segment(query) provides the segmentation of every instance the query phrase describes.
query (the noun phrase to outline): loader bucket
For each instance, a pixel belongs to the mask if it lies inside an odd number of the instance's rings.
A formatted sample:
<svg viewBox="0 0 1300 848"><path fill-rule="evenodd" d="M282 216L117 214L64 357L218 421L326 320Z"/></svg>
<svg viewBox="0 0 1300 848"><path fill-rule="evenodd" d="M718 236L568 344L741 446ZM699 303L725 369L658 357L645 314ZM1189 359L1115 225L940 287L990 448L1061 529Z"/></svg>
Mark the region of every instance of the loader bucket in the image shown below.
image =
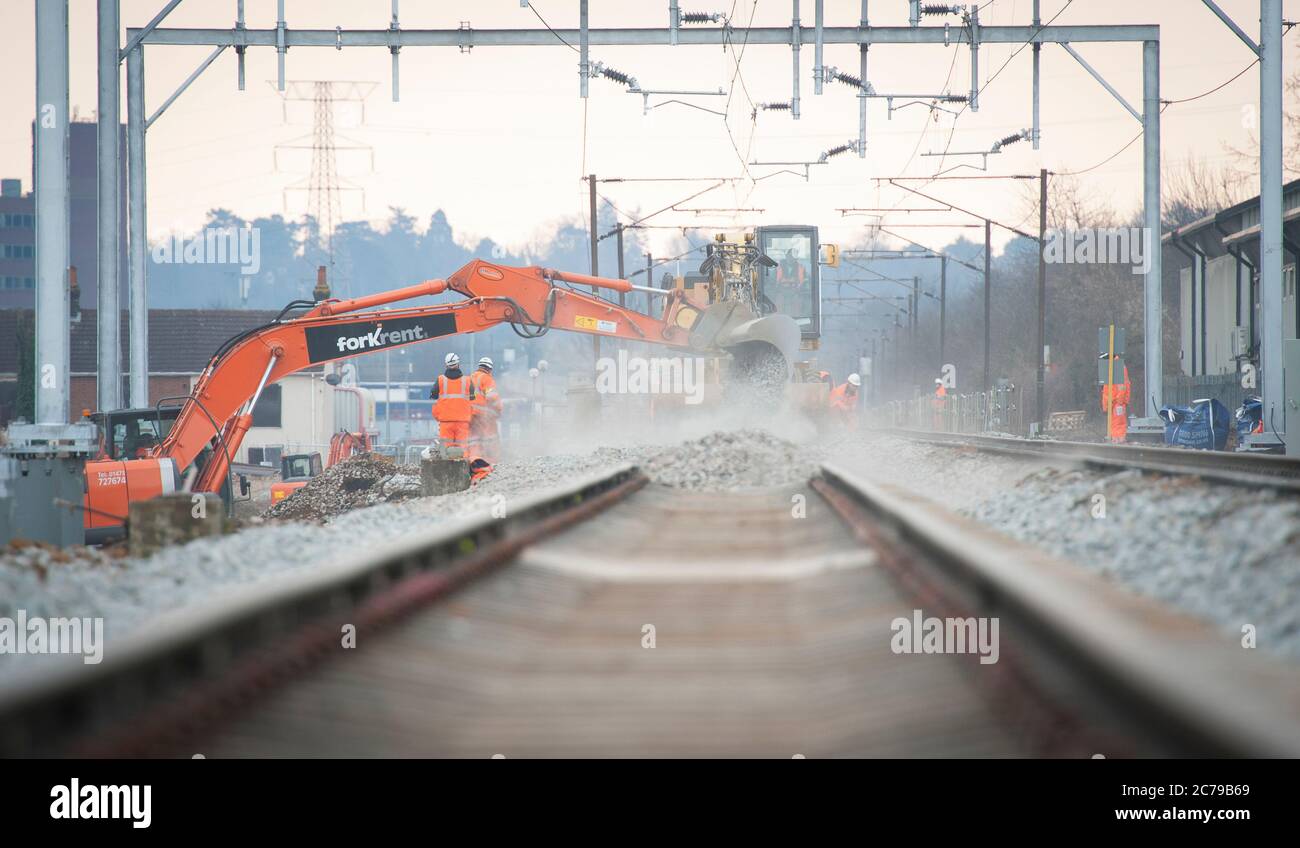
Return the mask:
<svg viewBox="0 0 1300 848"><path fill-rule="evenodd" d="M781 385L788 381L791 368L800 348L801 331L797 323L787 315L775 314L759 317L743 303L723 302L708 307L691 331L691 342L697 349L723 351L733 355L732 373L736 380L778 393Z"/></svg>
<svg viewBox="0 0 1300 848"><path fill-rule="evenodd" d="M801 332L798 324L787 315L773 314L739 323L729 328L718 340L718 346L733 355L732 372L738 379L771 393L778 394L790 377L791 370L800 350Z"/></svg>

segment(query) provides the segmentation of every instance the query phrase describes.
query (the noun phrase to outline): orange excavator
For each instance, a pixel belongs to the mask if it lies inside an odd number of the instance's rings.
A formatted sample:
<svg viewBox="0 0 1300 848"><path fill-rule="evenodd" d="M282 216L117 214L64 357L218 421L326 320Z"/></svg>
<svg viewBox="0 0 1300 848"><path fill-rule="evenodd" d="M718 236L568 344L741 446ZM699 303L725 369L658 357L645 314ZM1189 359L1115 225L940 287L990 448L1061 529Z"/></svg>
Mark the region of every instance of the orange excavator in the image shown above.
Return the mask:
<svg viewBox="0 0 1300 848"><path fill-rule="evenodd" d="M122 536L130 502L176 491L209 492L231 498L231 465L252 422L252 412L265 386L290 374L321 363L508 324L524 338L537 338L554 329L649 343L713 354L731 352L741 364L740 373L751 371L756 360L768 365L783 357L788 367L799 347L799 327L788 315L764 314L754 299L729 294L702 308L687 301L683 290L638 287L625 280L596 277L535 267L508 267L475 259L446 279L435 279L397 290L352 299L291 302L274 321L230 339L213 355L188 397L160 399L157 409L131 410L136 426L147 420L158 439L130 451L106 451L87 464L84 518L87 544ZM639 291L664 298L660 318L634 311L574 286L625 293ZM381 309L389 304L450 291L465 296L459 301ZM179 401L179 411L162 407Z"/></svg>

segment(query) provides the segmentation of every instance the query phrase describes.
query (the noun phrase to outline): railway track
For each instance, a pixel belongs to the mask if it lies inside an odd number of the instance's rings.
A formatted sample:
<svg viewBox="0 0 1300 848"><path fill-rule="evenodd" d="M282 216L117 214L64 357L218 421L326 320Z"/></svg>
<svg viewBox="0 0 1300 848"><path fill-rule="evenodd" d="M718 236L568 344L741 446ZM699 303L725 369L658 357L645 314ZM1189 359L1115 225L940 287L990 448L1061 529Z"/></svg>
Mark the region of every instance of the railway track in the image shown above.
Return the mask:
<svg viewBox="0 0 1300 848"><path fill-rule="evenodd" d="M635 467L622 467L478 518L440 526L376 551L344 552L330 565L171 618L108 649L100 666L71 666L0 693L0 752L6 755L323 756L757 756L1300 755L1300 688L1293 670L1233 648L1206 628L914 498L829 465L806 486L742 493L696 494L650 484ZM898 653L902 621L997 621L994 652Z"/></svg>
<svg viewBox="0 0 1300 848"><path fill-rule="evenodd" d="M1126 445L1049 440L897 429L889 429L882 432L916 441L959 447L968 447L992 453L1073 463L1111 470L1135 469L1159 474L1196 476L1219 483L1300 493L1300 458L1256 453L1189 450L1136 444Z"/></svg>

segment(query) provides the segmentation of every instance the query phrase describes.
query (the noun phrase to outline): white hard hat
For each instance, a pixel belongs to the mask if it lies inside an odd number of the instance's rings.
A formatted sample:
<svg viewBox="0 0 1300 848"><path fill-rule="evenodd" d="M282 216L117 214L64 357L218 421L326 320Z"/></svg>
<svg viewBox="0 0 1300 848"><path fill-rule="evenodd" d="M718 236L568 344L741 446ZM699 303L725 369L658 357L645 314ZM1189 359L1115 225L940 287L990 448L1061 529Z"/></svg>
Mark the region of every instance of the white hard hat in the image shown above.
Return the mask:
<svg viewBox="0 0 1300 848"><path fill-rule="evenodd" d="M478 364L479 367L485 367L489 370L492 370L494 366L493 360L489 356L484 356L479 359Z"/></svg>
<svg viewBox="0 0 1300 848"><path fill-rule="evenodd" d="M847 379L848 383L856 387L861 385L861 379L858 373L851 373Z"/></svg>
<svg viewBox="0 0 1300 848"><path fill-rule="evenodd" d="M933 381L937 384L942 384L943 382L942 378L937 378Z"/></svg>
<svg viewBox="0 0 1300 848"><path fill-rule="evenodd" d="M459 366L460 362L458 355L453 352L446 354L444 362L446 367L450 368Z"/></svg>

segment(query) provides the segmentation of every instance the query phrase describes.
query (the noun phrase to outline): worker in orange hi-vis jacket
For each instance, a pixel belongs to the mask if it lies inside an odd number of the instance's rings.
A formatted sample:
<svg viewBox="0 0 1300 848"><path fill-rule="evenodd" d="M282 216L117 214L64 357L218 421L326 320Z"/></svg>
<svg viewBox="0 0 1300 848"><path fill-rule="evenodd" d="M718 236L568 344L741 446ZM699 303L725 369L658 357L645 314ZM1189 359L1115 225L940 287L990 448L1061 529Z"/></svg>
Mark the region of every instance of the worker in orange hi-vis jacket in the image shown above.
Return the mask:
<svg viewBox="0 0 1300 848"><path fill-rule="evenodd" d="M947 389L942 378L935 378L935 388L932 401L933 417L933 430L944 430L944 413L947 402Z"/></svg>
<svg viewBox="0 0 1300 848"><path fill-rule="evenodd" d="M848 376L846 382L832 389L829 399L829 406L835 419L849 427L855 427L857 423L858 394L861 384L861 379L858 374L854 373Z"/></svg>
<svg viewBox="0 0 1300 848"><path fill-rule="evenodd" d="M475 389L470 379L462 374L458 354L450 353L445 356L445 373L439 376L431 393L433 400L433 416L439 423L439 434L444 452L451 457L457 451L467 458L471 458L470 427Z"/></svg>
<svg viewBox="0 0 1300 848"><path fill-rule="evenodd" d="M1102 384L1100 398L1101 406L1107 415L1108 437L1111 442L1122 443L1126 441L1128 421L1128 407L1130 403L1132 387L1126 365L1123 365L1123 383L1115 384Z"/></svg>
<svg viewBox="0 0 1300 848"><path fill-rule="evenodd" d="M478 368L469 378L475 394L472 404L472 415L470 423L470 440L476 455L493 464L498 461L500 448L499 421L503 406L493 375L494 362L490 357L484 356L478 362Z"/></svg>

